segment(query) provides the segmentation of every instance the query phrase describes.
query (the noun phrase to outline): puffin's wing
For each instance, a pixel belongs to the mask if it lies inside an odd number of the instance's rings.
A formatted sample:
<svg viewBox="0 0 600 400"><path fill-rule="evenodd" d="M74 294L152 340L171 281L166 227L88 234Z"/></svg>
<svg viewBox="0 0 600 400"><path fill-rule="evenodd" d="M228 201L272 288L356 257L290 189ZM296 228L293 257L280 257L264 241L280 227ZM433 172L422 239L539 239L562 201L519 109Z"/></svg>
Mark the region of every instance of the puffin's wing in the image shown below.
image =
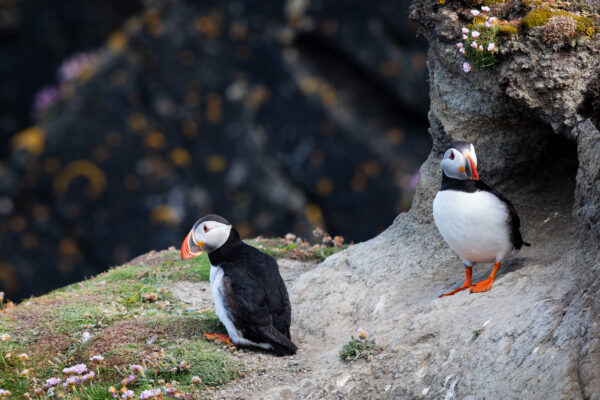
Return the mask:
<svg viewBox="0 0 600 400"><path fill-rule="evenodd" d="M272 310L272 303L266 282L262 281L255 276L246 268L229 263L224 263L220 265L224 272L223 283L223 290L228 309L236 326L243 334L245 338L256 343L270 343L277 354L295 354L297 348L284 332L280 332L274 324L274 320L279 317L279 310Z"/></svg>
<svg viewBox="0 0 600 400"><path fill-rule="evenodd" d="M520 219L512 203L499 192L491 187L480 180L474 181L476 189L487 191L500 199L507 207L509 212L509 223L511 230L511 236L514 248L518 250L524 245L526 246L530 246L530 244L523 241L522 236L520 232Z"/></svg>

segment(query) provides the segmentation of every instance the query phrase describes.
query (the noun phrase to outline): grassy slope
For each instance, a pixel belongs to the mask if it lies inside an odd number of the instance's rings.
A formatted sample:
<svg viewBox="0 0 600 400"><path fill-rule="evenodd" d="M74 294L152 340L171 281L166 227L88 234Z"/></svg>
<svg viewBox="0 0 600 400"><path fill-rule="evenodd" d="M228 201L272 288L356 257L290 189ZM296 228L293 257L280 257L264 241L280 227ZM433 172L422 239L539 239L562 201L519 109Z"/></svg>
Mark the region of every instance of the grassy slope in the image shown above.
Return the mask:
<svg viewBox="0 0 600 400"><path fill-rule="evenodd" d="M109 399L109 387L122 388L120 381L131 374L129 365L138 364L145 366L145 373L126 386L135 392L136 399L144 389L163 388L170 382L177 381L172 385L182 394L191 394L197 399L211 387L223 384L239 377L245 373L243 366L233 360L228 351L204 339L204 332L226 332L212 310L197 312L189 309L168 291L174 281L208 281L210 264L206 255L184 262L179 260L179 251L162 251L140 257L123 266L114 268L91 279L59 289L41 297L31 299L0 315L0 334L11 335L8 341L0 341L0 389L10 390L13 398L21 399L28 392L33 398L35 389L42 387L46 379L53 377L65 379L62 369L82 362L97 374L92 381L72 388L58 386L54 391L66 399ZM321 259L339 249L313 249L303 244L296 246L281 240L260 240L250 242L269 254L290 256L305 259ZM92 367L89 358L101 354L105 360L100 364ZM201 384L191 383L194 376L201 377ZM190 367L176 368L185 361ZM20 359L19 354L26 354L28 359ZM39 398L49 397L47 393L42 393Z"/></svg>

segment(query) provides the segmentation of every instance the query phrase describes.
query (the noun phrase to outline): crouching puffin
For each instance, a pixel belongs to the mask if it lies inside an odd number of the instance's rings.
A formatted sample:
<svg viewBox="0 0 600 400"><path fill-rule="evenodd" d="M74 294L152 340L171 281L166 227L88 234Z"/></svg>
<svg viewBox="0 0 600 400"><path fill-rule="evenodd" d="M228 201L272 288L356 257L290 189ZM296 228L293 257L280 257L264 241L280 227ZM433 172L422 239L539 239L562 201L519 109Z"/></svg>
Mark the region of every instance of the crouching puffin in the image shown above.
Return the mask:
<svg viewBox="0 0 600 400"><path fill-rule="evenodd" d="M297 347L290 339L291 307L287 290L279 271L277 262L271 257L243 242L235 228L226 220L218 215L210 214L197 221L183 242L181 248L181 258L184 260L195 257L206 251L211 264L210 277L210 285L216 313L220 320L225 326L229 335L206 334L207 338L220 340L226 343L241 346L253 346L273 351L278 355L291 355L296 353Z"/></svg>
<svg viewBox="0 0 600 400"><path fill-rule="evenodd" d="M433 213L436 226L451 249L457 253L464 263L466 276L463 286L441 296L448 296L469 288L471 292L484 292L490 290L501 263L508 255L516 253L523 245L530 246L530 244L523 241L520 231L520 220L512 204L501 194L480 180L476 169L477 159L473 144L466 142L455 142L445 151L441 164L443 175L441 187L433 202ZM494 267L489 278L475 284L471 282L473 263L494 262Z"/></svg>

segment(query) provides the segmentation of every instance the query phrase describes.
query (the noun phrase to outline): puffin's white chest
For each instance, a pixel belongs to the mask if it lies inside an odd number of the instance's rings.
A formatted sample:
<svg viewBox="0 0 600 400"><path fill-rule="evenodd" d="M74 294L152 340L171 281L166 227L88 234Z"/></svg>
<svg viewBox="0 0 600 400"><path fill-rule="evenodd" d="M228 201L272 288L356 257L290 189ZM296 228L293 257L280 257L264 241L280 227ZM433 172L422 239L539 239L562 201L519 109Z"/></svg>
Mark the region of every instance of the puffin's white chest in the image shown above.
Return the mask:
<svg viewBox="0 0 600 400"><path fill-rule="evenodd" d="M255 343L244 338L242 333L237 328L234 323L226 306L223 287L223 269L218 266L211 265L210 274L210 285L216 314L225 327L232 342L237 345L257 346L266 349L270 349L272 346L266 343Z"/></svg>
<svg viewBox="0 0 600 400"><path fill-rule="evenodd" d="M501 261L513 248L510 238L509 213L507 206L493 194L485 191L470 193L453 190L445 190L437 193L433 203L433 213L435 222L441 234L451 249L459 255L467 265L478 262Z"/></svg>

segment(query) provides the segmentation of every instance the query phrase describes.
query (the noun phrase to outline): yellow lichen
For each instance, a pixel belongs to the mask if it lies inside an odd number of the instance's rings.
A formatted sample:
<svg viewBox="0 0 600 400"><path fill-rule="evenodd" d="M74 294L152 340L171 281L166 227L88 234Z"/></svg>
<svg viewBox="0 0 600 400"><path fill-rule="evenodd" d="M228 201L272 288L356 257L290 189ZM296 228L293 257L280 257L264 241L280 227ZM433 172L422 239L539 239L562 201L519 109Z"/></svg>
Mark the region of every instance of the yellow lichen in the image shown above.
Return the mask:
<svg viewBox="0 0 600 400"><path fill-rule="evenodd" d="M107 182L106 176L103 171L90 161L88 160L78 160L70 163L57 175L53 183L54 192L58 195L62 195L66 193L71 183L77 178L81 176L87 178L90 184L90 185L86 190L86 195L91 198L97 198L104 192Z"/></svg>
<svg viewBox="0 0 600 400"><path fill-rule="evenodd" d="M45 132L39 127L35 126L24 130L15 135L12 140L12 146L14 150L25 150L34 155L39 155L44 151L45 141Z"/></svg>

